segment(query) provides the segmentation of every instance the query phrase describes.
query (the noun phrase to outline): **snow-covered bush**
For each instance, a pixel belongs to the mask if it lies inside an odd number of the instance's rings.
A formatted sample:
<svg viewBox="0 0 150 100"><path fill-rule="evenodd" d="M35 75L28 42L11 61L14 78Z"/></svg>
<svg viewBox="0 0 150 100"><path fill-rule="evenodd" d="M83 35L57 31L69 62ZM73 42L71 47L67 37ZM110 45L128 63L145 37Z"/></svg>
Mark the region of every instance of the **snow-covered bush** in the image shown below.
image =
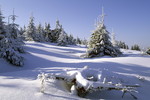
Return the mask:
<svg viewBox="0 0 150 100"><path fill-rule="evenodd" d="M42 74L39 74L37 78L40 79L41 82L41 86L40 90L43 94L44 93L45 87L45 83L46 77L44 73L40 73Z"/></svg>

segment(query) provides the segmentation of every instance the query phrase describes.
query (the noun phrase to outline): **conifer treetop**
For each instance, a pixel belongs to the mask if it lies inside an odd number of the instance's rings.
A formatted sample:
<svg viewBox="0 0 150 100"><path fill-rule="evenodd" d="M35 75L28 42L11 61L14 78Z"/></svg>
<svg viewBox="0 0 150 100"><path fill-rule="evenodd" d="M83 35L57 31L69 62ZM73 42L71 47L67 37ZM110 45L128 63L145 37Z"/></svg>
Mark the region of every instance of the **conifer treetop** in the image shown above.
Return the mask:
<svg viewBox="0 0 150 100"><path fill-rule="evenodd" d="M99 28L104 26L104 19L106 15L104 12L104 7L102 7L102 14L99 16L98 17L95 22L96 29L97 28Z"/></svg>

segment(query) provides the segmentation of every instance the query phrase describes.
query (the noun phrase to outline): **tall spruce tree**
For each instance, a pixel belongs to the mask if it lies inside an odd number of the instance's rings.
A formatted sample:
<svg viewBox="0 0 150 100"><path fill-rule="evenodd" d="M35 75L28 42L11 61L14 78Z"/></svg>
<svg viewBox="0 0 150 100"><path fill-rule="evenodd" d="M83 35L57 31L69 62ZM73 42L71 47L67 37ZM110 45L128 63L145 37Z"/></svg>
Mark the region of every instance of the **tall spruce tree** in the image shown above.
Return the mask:
<svg viewBox="0 0 150 100"><path fill-rule="evenodd" d="M104 24L104 19L105 13L104 15L103 10L102 8L101 22L97 21L96 28L92 34L91 41L90 39L87 55L87 57L94 57L108 55L114 57L116 57L120 55L121 53L119 49L113 46L111 42L110 41L109 33L106 29L105 25Z"/></svg>

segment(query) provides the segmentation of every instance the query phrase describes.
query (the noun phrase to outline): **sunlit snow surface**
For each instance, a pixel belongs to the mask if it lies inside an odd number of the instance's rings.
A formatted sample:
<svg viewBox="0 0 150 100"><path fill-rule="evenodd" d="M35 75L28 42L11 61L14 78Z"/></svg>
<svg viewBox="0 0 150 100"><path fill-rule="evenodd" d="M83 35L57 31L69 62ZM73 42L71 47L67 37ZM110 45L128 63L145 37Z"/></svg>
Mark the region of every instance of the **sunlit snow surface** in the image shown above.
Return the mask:
<svg viewBox="0 0 150 100"><path fill-rule="evenodd" d="M50 73L62 73L68 70L78 69L82 68L87 65L90 68L97 70L98 69L106 69L112 72L120 75L119 78L130 77L125 80L134 83L139 84L142 86L136 89L140 92L138 94L134 94L138 97L139 100L148 100L150 97L149 93L150 87L150 56L146 55L142 55L141 53L137 51L127 50L120 50L122 51L124 55L123 56L114 58L107 56L100 58L91 58L93 59L87 58L81 58L80 56L86 52L86 48L82 46L71 46L65 47L57 46L54 44L46 43L30 42L26 42L26 47L25 45L26 53L22 55L24 58L25 65L23 67L19 68L7 63L6 61L1 58L0 59L0 100L52 100L80 99L82 98L80 98L71 94L70 93L65 87L63 82L59 81L52 80L47 86L46 84L46 89L44 94L40 93L40 84L39 80L36 79L38 74L41 72ZM113 99L117 100L121 99L122 93L123 92L117 91L99 91L101 92L96 92L92 94L88 94L86 98L91 99ZM133 99L129 94L125 94L124 99L128 99L132 100Z"/></svg>

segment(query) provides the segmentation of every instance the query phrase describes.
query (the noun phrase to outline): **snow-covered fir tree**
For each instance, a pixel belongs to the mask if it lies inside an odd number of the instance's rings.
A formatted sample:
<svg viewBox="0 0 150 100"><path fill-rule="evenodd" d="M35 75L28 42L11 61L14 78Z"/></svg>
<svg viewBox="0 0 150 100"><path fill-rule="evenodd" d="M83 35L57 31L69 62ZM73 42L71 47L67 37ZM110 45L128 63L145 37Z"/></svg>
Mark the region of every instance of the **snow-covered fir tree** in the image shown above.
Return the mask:
<svg viewBox="0 0 150 100"><path fill-rule="evenodd" d="M29 23L27 27L26 32L24 32L25 40L30 41L36 41L36 37L35 39L36 35L35 37L36 33L36 28L34 24L34 17L32 16L31 15Z"/></svg>
<svg viewBox="0 0 150 100"><path fill-rule="evenodd" d="M12 23L7 25L5 25L3 19L5 18L2 16L1 9L0 11L0 57L3 57L4 58L9 62L13 64L18 66L22 66L23 64L23 58L24 57L20 56L19 52L22 52L20 53L24 52L24 50L22 46L23 45L23 41L22 41L17 37L18 31L17 25L18 27L18 25L14 23L15 19L15 16L13 12L13 15L10 15L11 20L12 18Z"/></svg>
<svg viewBox="0 0 150 100"><path fill-rule="evenodd" d="M57 45L62 46L66 46L68 43L67 38L67 34L62 27L62 30L57 41L58 42Z"/></svg>
<svg viewBox="0 0 150 100"><path fill-rule="evenodd" d="M56 29L62 29L62 25L60 23L58 19L56 21Z"/></svg>
<svg viewBox="0 0 150 100"><path fill-rule="evenodd" d="M8 16L11 18L12 22L10 23L8 23L7 28L7 35L6 36L9 40L11 44L12 42L12 46L14 47L12 47L15 51L19 51L21 53L25 52L24 51L24 47L23 49L24 42L22 41L22 37L21 39L19 28L18 30L19 25L15 23L15 20L17 16L14 14L14 9L13 11L13 15Z"/></svg>
<svg viewBox="0 0 150 100"><path fill-rule="evenodd" d="M69 34L71 35L67 35L67 40L69 45L75 45L76 43L75 39L74 39L73 35Z"/></svg>
<svg viewBox="0 0 150 100"><path fill-rule="evenodd" d="M49 28L51 28L49 23L47 24L46 22L45 24L44 32L43 36L46 42L51 42L52 38L51 29Z"/></svg>
<svg viewBox="0 0 150 100"><path fill-rule="evenodd" d="M24 35L23 34L25 31L24 32L22 27L20 27L19 32L20 35Z"/></svg>
<svg viewBox="0 0 150 100"><path fill-rule="evenodd" d="M24 25L23 29L23 33L26 32L26 26Z"/></svg>
<svg viewBox="0 0 150 100"><path fill-rule="evenodd" d="M36 29L36 32L34 36L34 41L36 41L40 42L45 41L44 36L44 30L41 24L39 24Z"/></svg>
<svg viewBox="0 0 150 100"><path fill-rule="evenodd" d="M111 42L110 41L109 33L106 29L105 25L104 24L104 18L105 14L103 12L103 8L102 10L101 21L102 22L98 21L97 22L96 28L92 34L91 40L89 41L89 45L87 53L87 57L94 57L108 55L114 57L116 57L120 55L121 53L119 49L113 46Z"/></svg>
<svg viewBox="0 0 150 100"><path fill-rule="evenodd" d="M2 55L3 51L3 44L4 46L3 42L5 41L6 31L4 23L5 23L3 20L4 18L2 14L1 9L0 10L0 55Z"/></svg>
<svg viewBox="0 0 150 100"><path fill-rule="evenodd" d="M84 40L81 40L81 44L82 44L86 46L88 45L88 41L84 38Z"/></svg>
<svg viewBox="0 0 150 100"><path fill-rule="evenodd" d="M59 20L57 20L56 23L56 27L53 31L52 29L51 35L52 37L51 42L53 42L57 43L57 41L59 37L59 35L60 35L62 30L62 26L59 22Z"/></svg>
<svg viewBox="0 0 150 100"><path fill-rule="evenodd" d="M81 40L78 36L76 39L76 44L81 44L82 41Z"/></svg>
<svg viewBox="0 0 150 100"><path fill-rule="evenodd" d="M25 34L24 34L26 31L26 26L24 24L24 27L20 27L19 32L19 34L22 40L25 40Z"/></svg>

